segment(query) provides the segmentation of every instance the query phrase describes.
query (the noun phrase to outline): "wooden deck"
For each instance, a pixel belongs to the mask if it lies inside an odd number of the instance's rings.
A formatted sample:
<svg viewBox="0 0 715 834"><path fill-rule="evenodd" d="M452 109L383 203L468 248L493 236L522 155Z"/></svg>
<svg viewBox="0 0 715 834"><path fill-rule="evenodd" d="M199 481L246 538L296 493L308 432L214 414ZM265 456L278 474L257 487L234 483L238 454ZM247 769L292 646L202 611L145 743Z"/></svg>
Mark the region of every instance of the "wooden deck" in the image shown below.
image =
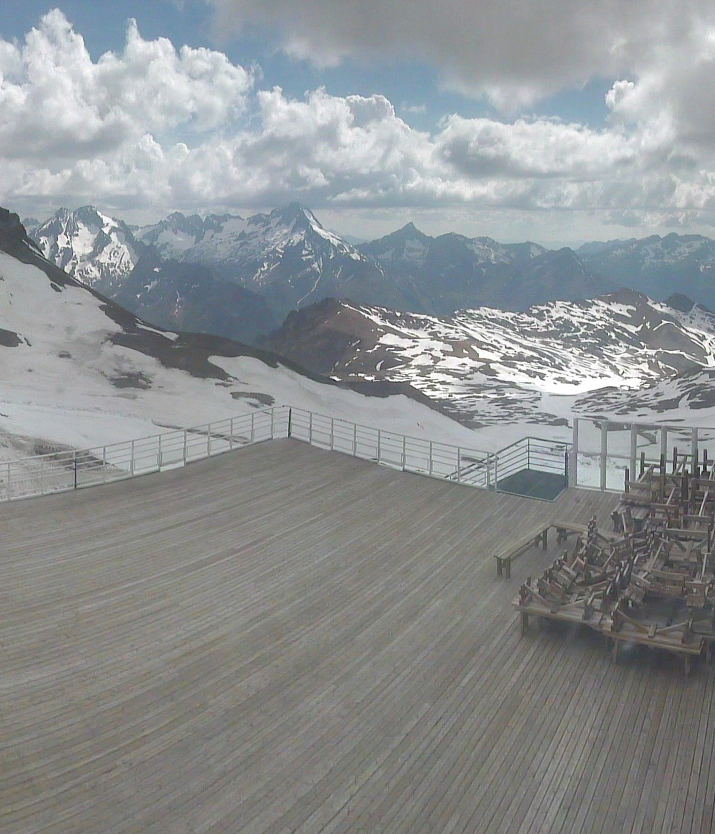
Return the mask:
<svg viewBox="0 0 715 834"><path fill-rule="evenodd" d="M715 712L713 672L700 665L686 681L677 663L666 657L635 655L614 665L596 635L555 627L521 637L510 601L522 580L554 559L555 535L548 551L532 550L515 563L510 581L495 578L493 553L519 531L551 517L585 522L594 511L606 522L615 497L569 490L553 504L474 490L392 470L287 440L267 443L161 475L0 507L0 831L4 834L39 832L242 832L441 832L712 832L715 795Z"/></svg>

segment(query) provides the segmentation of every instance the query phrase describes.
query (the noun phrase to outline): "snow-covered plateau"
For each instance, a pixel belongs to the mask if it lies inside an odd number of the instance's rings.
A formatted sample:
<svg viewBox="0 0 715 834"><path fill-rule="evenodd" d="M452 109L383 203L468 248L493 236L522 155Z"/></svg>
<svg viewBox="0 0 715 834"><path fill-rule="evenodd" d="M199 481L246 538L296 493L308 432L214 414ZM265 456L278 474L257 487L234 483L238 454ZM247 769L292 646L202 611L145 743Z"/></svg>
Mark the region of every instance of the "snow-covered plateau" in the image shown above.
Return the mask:
<svg viewBox="0 0 715 834"><path fill-rule="evenodd" d="M520 313L485 308L461 311L450 317L430 317L330 300L293 314L266 343L274 351L294 358L306 367L342 380L364 380L408 383L475 430L484 449L530 433L567 440L573 414L607 416L645 422L687 421L715 425L715 400L711 376L715 377L715 315L693 305L671 306L624 289L617 293L582 302L555 301Z"/></svg>

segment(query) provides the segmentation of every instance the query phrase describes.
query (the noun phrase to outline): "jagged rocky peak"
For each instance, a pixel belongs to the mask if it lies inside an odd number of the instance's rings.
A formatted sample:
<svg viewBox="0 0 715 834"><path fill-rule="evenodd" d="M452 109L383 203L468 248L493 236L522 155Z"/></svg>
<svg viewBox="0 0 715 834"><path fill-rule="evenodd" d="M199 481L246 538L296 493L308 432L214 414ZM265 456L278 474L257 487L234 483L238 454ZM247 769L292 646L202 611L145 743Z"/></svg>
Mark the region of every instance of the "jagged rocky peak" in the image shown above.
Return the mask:
<svg viewBox="0 0 715 834"><path fill-rule="evenodd" d="M386 237L390 238L391 237L397 239L414 239L422 241L427 241L432 239L416 227L414 222L410 221L402 227Z"/></svg>
<svg viewBox="0 0 715 834"><path fill-rule="evenodd" d="M76 279L105 293L109 293L114 285L130 274L143 250L144 246L136 240L129 227L122 221L100 212L95 206L86 205L72 211L63 206L49 220L33 229L31 235L47 259Z"/></svg>
<svg viewBox="0 0 715 834"><path fill-rule="evenodd" d="M19 215L11 212L7 209L0 207L0 248L25 262L30 252L33 257L41 256L41 251L35 242L29 237L23 224L20 220Z"/></svg>
<svg viewBox="0 0 715 834"><path fill-rule="evenodd" d="M144 244L152 246L157 250L162 257L170 258L178 256L181 252L202 241L208 231L212 231L220 226L220 221L227 219L211 215L205 219L197 214L186 215L177 211L170 214L164 219L157 223L139 227L135 231L135 237Z"/></svg>
<svg viewBox="0 0 715 834"><path fill-rule="evenodd" d="M332 233L326 231L312 211L295 200L286 206L275 209L268 214L255 214L246 220L247 234L254 230L272 229L276 232L281 229L295 238L299 237L306 238L313 234L336 245L349 246L342 239Z"/></svg>
<svg viewBox="0 0 715 834"><path fill-rule="evenodd" d="M379 239L363 244L358 247L361 252L382 262L393 263L404 261L422 264L430 246L434 239L420 231L413 223L409 223L397 230Z"/></svg>
<svg viewBox="0 0 715 834"><path fill-rule="evenodd" d="M295 201L290 203L286 206L275 210L269 215L271 218L278 217L287 225L291 224L297 224L305 230L309 227L317 226L322 229L322 226L313 213L299 202Z"/></svg>
<svg viewBox="0 0 715 834"><path fill-rule="evenodd" d="M0 232L20 239L27 239L25 227L21 222L18 214L10 212L7 208L0 207Z"/></svg>

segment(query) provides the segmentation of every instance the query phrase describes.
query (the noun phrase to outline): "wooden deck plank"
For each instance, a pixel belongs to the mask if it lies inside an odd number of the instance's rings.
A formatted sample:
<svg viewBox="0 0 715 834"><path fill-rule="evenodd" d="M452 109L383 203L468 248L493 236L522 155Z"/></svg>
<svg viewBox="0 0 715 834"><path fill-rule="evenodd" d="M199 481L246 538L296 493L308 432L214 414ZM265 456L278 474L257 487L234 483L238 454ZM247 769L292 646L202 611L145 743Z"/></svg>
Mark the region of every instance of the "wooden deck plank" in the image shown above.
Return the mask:
<svg viewBox="0 0 715 834"><path fill-rule="evenodd" d="M585 524L594 512L606 526L616 496L569 489L553 504L470 489L402 473L291 441L279 441L248 448L157 476L0 506L0 803L3 833L36 832L339 832L596 831L605 818L613 831L647 831L668 824L709 830L715 789L713 671L699 665L686 683L677 664L620 661L614 668L594 639L556 630L521 637L510 602L520 579L543 569L563 547L530 550L519 559L508 582L494 577L493 554L526 528L560 518ZM674 766L682 753L689 763L681 778ZM698 719L691 725L680 715L685 705Z"/></svg>
<svg viewBox="0 0 715 834"><path fill-rule="evenodd" d="M707 780L702 778L703 770L706 759L705 740L710 719L710 703L712 699L712 690L705 694L699 718L699 725L695 742L692 762L684 774L684 788L687 792L685 807L679 829L684 834L694 831L699 831L702 817L702 807Z"/></svg>
<svg viewBox="0 0 715 834"><path fill-rule="evenodd" d="M655 745L649 761L632 829L633 834L639 834L652 831L659 799L660 787L665 783L663 774L667 760L669 745L669 731L675 722L678 705L669 688L664 693L665 703Z"/></svg>

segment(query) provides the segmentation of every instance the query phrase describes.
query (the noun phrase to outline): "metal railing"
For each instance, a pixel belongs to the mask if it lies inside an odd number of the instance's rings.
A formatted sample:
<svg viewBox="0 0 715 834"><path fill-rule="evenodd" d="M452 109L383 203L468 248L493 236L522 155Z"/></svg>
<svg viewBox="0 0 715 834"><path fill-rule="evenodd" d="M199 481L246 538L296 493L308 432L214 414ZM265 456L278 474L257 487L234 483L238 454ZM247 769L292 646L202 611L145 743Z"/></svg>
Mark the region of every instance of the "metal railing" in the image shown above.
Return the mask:
<svg viewBox="0 0 715 834"><path fill-rule="evenodd" d="M314 413L294 407L290 409L290 436L317 447L344 453L394 468L481 488L492 488L495 454L483 451L405 435Z"/></svg>
<svg viewBox="0 0 715 834"><path fill-rule="evenodd" d="M143 438L83 450L57 451L0 464L0 501L5 501L92 486L183 466L189 463L251 444L287 435L289 409L281 406L264 409L247 414L195 427L167 432Z"/></svg>
<svg viewBox="0 0 715 834"><path fill-rule="evenodd" d="M497 483L523 470L534 470L563 476L566 484L568 483L570 443L528 436L502 449L495 454L498 468L495 477Z"/></svg>
<svg viewBox="0 0 715 834"><path fill-rule="evenodd" d="M139 439L82 450L56 451L0 464L0 501L4 501L76 489L184 466L188 463L263 441L289 437L323 449L340 452L397 469L483 489L497 489L499 481L524 468L563 472L563 455L566 444L533 438L525 438L499 452L489 452L396 433L288 406L274 406L243 415L190 428L166 432Z"/></svg>

